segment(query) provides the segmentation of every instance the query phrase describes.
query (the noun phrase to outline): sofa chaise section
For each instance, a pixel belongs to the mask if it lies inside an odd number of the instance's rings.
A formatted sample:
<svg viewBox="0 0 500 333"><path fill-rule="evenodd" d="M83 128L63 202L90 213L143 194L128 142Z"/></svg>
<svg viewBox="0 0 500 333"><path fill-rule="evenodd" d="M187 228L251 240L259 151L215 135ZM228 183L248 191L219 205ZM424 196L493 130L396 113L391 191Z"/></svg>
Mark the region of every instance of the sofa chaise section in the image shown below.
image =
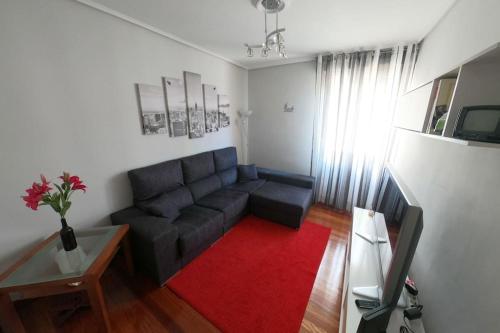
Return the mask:
<svg viewBox="0 0 500 333"><path fill-rule="evenodd" d="M258 168L258 177L266 180L266 183L250 194L250 208L252 213L256 216L274 221L288 226L294 228L300 227L312 203L312 193L314 185L314 177L292 174L269 169Z"/></svg>

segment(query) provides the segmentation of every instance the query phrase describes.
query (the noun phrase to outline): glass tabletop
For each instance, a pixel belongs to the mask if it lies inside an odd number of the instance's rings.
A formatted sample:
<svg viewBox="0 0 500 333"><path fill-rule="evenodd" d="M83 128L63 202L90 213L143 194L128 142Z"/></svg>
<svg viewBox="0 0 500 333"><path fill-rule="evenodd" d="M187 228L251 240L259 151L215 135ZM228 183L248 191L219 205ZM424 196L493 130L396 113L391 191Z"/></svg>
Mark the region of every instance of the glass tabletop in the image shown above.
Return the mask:
<svg viewBox="0 0 500 333"><path fill-rule="evenodd" d="M116 233L121 226L104 227L80 230L75 230L75 234L79 248L83 251L84 255L79 260L77 267L67 270L63 273L58 262L65 254L60 237L57 237L48 243L14 271L5 279L0 282L0 288L18 286L58 280L79 277L83 276L87 270L93 263Z"/></svg>

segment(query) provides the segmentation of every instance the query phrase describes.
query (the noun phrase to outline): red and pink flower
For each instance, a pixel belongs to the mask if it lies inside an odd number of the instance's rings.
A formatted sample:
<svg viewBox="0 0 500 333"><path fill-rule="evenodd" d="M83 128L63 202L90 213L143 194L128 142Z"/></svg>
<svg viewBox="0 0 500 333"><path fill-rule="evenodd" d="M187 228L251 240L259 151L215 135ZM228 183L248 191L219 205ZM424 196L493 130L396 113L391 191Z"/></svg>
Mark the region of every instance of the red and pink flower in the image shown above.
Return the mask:
<svg viewBox="0 0 500 333"><path fill-rule="evenodd" d="M85 192L86 192L86 187L83 183L78 176L70 176L70 174L64 171L63 176L58 177L63 180L63 182L68 184L71 186L71 190L81 190Z"/></svg>
<svg viewBox="0 0 500 333"><path fill-rule="evenodd" d="M78 176L72 176L65 171L62 176L58 177L64 182L61 185L53 184L58 190L51 194L52 187L49 186L50 182L42 175L40 176L41 180L41 183L34 182L30 188L26 189L27 195L22 197L26 204L26 206L36 211L40 205L50 205L63 219L71 206L70 197L74 191L79 190L86 191L86 185L82 182Z"/></svg>
<svg viewBox="0 0 500 333"><path fill-rule="evenodd" d="M52 188L48 185L50 184L43 175L40 175L42 183L33 183L31 188L25 189L28 195L21 198L26 202L26 206L34 210L37 210L39 204L42 200L44 195L48 193Z"/></svg>

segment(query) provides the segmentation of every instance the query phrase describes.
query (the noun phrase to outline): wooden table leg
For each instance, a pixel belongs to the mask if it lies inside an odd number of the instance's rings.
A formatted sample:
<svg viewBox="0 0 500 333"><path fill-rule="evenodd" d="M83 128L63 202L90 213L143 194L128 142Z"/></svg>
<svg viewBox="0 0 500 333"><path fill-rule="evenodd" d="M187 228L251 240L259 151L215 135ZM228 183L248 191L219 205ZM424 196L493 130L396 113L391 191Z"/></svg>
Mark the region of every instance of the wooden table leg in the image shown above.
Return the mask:
<svg viewBox="0 0 500 333"><path fill-rule="evenodd" d="M24 327L22 323L11 299L9 294L0 294L0 325L4 333L24 333L25 331Z"/></svg>
<svg viewBox="0 0 500 333"><path fill-rule="evenodd" d="M101 332L110 332L111 330L109 316L105 300L99 280L95 279L95 280L90 282L87 291L89 297L89 301L93 312L95 317L99 323L99 328Z"/></svg>
<svg viewBox="0 0 500 333"><path fill-rule="evenodd" d="M122 246L126 263L127 269L129 274L132 276L134 275L134 267L132 255L131 251L130 238L130 233L129 233L123 238L122 242Z"/></svg>

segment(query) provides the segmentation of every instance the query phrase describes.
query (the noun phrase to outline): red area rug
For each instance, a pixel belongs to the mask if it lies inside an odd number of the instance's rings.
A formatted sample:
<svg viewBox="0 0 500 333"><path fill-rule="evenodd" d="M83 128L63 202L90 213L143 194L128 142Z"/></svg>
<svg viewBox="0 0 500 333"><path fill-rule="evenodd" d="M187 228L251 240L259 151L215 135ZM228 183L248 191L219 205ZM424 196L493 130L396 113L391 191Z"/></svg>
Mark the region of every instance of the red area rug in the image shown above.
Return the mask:
<svg viewBox="0 0 500 333"><path fill-rule="evenodd" d="M178 274L167 282L167 286L223 332L298 332L324 251L329 238L330 229L306 221L298 231L284 226L251 216L242 221L214 245L188 265Z"/></svg>

